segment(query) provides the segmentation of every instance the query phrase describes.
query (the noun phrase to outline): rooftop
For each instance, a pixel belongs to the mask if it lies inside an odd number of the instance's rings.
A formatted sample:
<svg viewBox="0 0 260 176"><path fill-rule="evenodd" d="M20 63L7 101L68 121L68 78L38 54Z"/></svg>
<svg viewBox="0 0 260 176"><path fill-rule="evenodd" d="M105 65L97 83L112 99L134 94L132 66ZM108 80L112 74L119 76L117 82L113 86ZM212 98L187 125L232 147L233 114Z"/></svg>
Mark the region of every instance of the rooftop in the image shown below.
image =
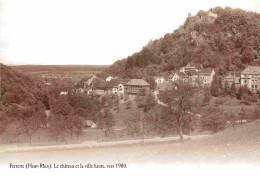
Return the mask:
<svg viewBox="0 0 260 176"><path fill-rule="evenodd" d="M235 72L229 72L227 76L225 76L226 79L231 78L240 77L241 73Z"/></svg>
<svg viewBox="0 0 260 176"><path fill-rule="evenodd" d="M194 62L189 62L186 67L189 67L201 69L203 67L199 64L193 63Z"/></svg>
<svg viewBox="0 0 260 176"><path fill-rule="evenodd" d="M201 74L211 74L214 69L209 67L203 69L198 73Z"/></svg>
<svg viewBox="0 0 260 176"><path fill-rule="evenodd" d="M250 66L246 68L242 73L243 74L260 74L260 66Z"/></svg>
<svg viewBox="0 0 260 176"><path fill-rule="evenodd" d="M148 84L145 80L141 79L132 79L126 83L126 85L130 85L143 86L148 86L151 84Z"/></svg>
<svg viewBox="0 0 260 176"><path fill-rule="evenodd" d="M102 89L106 87L107 82L103 81L104 80L100 81L102 80L97 80L97 81L93 83L93 87L94 89L101 88L102 88Z"/></svg>
<svg viewBox="0 0 260 176"><path fill-rule="evenodd" d="M176 74L180 77L188 77L188 75L182 72L176 72Z"/></svg>
<svg viewBox="0 0 260 176"><path fill-rule="evenodd" d="M112 79L112 80L108 82L106 86L107 88L111 88L119 85L120 84L124 84L130 80L124 79Z"/></svg>

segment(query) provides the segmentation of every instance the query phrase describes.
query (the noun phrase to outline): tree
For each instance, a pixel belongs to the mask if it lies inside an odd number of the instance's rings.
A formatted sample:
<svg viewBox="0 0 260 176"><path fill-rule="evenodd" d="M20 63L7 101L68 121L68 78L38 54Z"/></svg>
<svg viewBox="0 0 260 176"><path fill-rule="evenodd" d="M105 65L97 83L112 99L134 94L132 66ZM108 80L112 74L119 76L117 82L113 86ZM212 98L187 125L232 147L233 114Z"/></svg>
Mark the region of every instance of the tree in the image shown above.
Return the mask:
<svg viewBox="0 0 260 176"><path fill-rule="evenodd" d="M204 94L203 101L203 105L209 104L209 103L211 99L210 90L206 88L205 90L204 88Z"/></svg>
<svg viewBox="0 0 260 176"><path fill-rule="evenodd" d="M65 136L67 128L66 119L62 114L55 114L51 113L53 114L49 117L49 126L48 130L49 132L49 136L57 142L61 140L61 141L65 141Z"/></svg>
<svg viewBox="0 0 260 176"><path fill-rule="evenodd" d="M230 88L230 95L231 97L235 97L236 95L236 87L234 82L232 82L232 84Z"/></svg>
<svg viewBox="0 0 260 176"><path fill-rule="evenodd" d="M127 109L131 108L132 104L133 104L131 100L127 100L126 103L126 107Z"/></svg>
<svg viewBox="0 0 260 176"><path fill-rule="evenodd" d="M238 119L238 117L234 114L235 113L231 111L230 113L226 115L227 119L226 117L227 122L229 122L232 126L235 131L235 126Z"/></svg>
<svg viewBox="0 0 260 176"><path fill-rule="evenodd" d="M75 134L77 136L77 140L79 136L82 132L83 124L83 118L79 116L74 114L70 114L70 116L69 114L66 120L66 127L67 131L70 135L71 139L73 138L73 134Z"/></svg>
<svg viewBox="0 0 260 176"><path fill-rule="evenodd" d="M211 91L210 91L212 96L218 97L220 93L219 92L218 76L215 74L212 81L211 86Z"/></svg>
<svg viewBox="0 0 260 176"><path fill-rule="evenodd" d="M253 112L252 115L252 119L255 120L260 119L260 107L255 107Z"/></svg>
<svg viewBox="0 0 260 176"><path fill-rule="evenodd" d="M156 104L155 98L153 94L152 93L148 93L145 97L144 106L144 112L147 112L155 106Z"/></svg>
<svg viewBox="0 0 260 176"><path fill-rule="evenodd" d="M139 93L138 93L136 97L137 107L139 108L143 108L144 113L145 112L148 112L150 109L156 105L155 97L154 96L151 92L149 94L146 89L141 89Z"/></svg>
<svg viewBox="0 0 260 176"><path fill-rule="evenodd" d="M156 87L156 83L152 76L148 76L144 79L147 81L148 84L149 82L151 90L154 90Z"/></svg>
<svg viewBox="0 0 260 176"><path fill-rule="evenodd" d="M178 132L180 137L180 140L183 141L183 125L186 117L187 119L191 113L193 106L191 98L196 91L196 89L189 84L187 83L180 82L176 82L175 84L176 88L169 91L169 96L171 97L171 101L167 103L169 114L171 119L176 122L178 128Z"/></svg>
<svg viewBox="0 0 260 176"><path fill-rule="evenodd" d="M141 116L140 112L137 112L132 115L133 116L128 116L128 117L124 122L124 123L126 127L127 134L134 137L137 136L139 136L141 132Z"/></svg>
<svg viewBox="0 0 260 176"><path fill-rule="evenodd" d="M105 109L103 113L102 113L98 116L99 120L98 118L98 124L99 128L103 131L106 137L111 137L113 134L113 127L115 124L115 120L113 114L107 109Z"/></svg>
<svg viewBox="0 0 260 176"><path fill-rule="evenodd" d="M241 86L238 91L237 95L237 99L242 100L243 95L245 92L245 90L243 86Z"/></svg>
<svg viewBox="0 0 260 176"><path fill-rule="evenodd" d="M24 112L24 117L22 121L23 126L26 134L29 138L29 139L31 143L32 136L34 133L38 131L41 126L41 124L44 124L45 122L46 115L45 114L43 107L39 106L41 105L36 106L38 105L34 106L36 107L28 108L28 112Z"/></svg>
<svg viewBox="0 0 260 176"><path fill-rule="evenodd" d="M55 114L60 114L64 116L66 116L70 114L73 109L70 105L68 100L66 96L59 96L59 97L55 99L53 98L52 97L50 105L51 107L51 111Z"/></svg>
<svg viewBox="0 0 260 176"><path fill-rule="evenodd" d="M226 80L224 84L224 88L223 93L225 95L229 95L230 93L230 89L228 81Z"/></svg>
<svg viewBox="0 0 260 176"><path fill-rule="evenodd" d="M118 114L119 112L120 97L118 95L116 95L114 101L114 103L116 107Z"/></svg>
<svg viewBox="0 0 260 176"><path fill-rule="evenodd" d="M203 114L203 118L201 119L202 127L203 130L212 131L214 133L218 132L219 130L223 130L225 126L225 122L226 123L223 115L223 111L222 111L218 108L214 108L210 106L207 111Z"/></svg>
<svg viewBox="0 0 260 176"><path fill-rule="evenodd" d="M242 120L244 120L248 117L247 116L246 110L243 106L240 110L239 114L240 116L240 122L242 125Z"/></svg>

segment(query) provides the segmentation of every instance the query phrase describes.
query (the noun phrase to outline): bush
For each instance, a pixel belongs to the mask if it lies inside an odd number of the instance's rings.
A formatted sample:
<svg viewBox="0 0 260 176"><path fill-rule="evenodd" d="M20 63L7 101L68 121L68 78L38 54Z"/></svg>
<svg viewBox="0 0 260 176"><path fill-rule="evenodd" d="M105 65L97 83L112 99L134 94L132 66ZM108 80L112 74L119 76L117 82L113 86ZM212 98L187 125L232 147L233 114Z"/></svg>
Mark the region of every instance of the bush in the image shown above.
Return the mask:
<svg viewBox="0 0 260 176"><path fill-rule="evenodd" d="M99 113L101 114L97 117L98 119L98 124L100 129L102 129L105 135L105 137L112 137L114 134L113 127L115 124L115 120L113 115L107 108L106 110L105 108L104 113Z"/></svg>
<svg viewBox="0 0 260 176"><path fill-rule="evenodd" d="M225 98L221 97L220 97L216 99L215 102L216 105L221 105L227 100Z"/></svg>
<svg viewBox="0 0 260 176"><path fill-rule="evenodd" d="M127 109L131 108L132 104L133 104L131 100L127 100L126 103L126 107Z"/></svg>
<svg viewBox="0 0 260 176"><path fill-rule="evenodd" d="M260 108L258 107L259 108L256 107L253 112L252 115L252 119L255 120L260 119Z"/></svg>
<svg viewBox="0 0 260 176"><path fill-rule="evenodd" d="M251 96L250 99L251 102L257 102L257 95L255 94Z"/></svg>
<svg viewBox="0 0 260 176"><path fill-rule="evenodd" d="M204 105L210 104L209 103L211 99L210 90L209 89L205 89L204 91L203 104Z"/></svg>
<svg viewBox="0 0 260 176"><path fill-rule="evenodd" d="M126 120L125 119L124 123L126 127L126 129L127 135L128 135L133 137L141 135L141 129L142 131L141 122L140 114L136 114L130 117Z"/></svg>
<svg viewBox="0 0 260 176"><path fill-rule="evenodd" d="M208 111L209 112L206 112L201 120L202 126L202 130L206 130L215 133L219 131L224 129L226 122L224 118L223 112L218 109L212 108L210 107Z"/></svg>

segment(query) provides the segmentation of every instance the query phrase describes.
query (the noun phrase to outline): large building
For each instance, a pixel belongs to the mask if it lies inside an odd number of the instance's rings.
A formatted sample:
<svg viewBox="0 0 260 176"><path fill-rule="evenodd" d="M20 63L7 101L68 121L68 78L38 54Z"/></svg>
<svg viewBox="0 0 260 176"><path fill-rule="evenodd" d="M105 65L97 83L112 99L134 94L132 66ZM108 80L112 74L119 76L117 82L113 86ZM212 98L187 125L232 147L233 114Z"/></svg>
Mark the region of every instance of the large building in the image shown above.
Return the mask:
<svg viewBox="0 0 260 176"><path fill-rule="evenodd" d="M199 70L198 77L198 78L201 84L202 83L204 85L211 85L211 83L215 74L215 72L213 68L207 67L209 68L205 68L200 71Z"/></svg>
<svg viewBox="0 0 260 176"><path fill-rule="evenodd" d="M92 87L92 94L95 95L100 96L105 94L106 86L106 81L98 81L94 83Z"/></svg>
<svg viewBox="0 0 260 176"><path fill-rule="evenodd" d="M181 67L180 70L180 72L188 73L186 72L193 70L198 71L202 69L202 65L191 62L189 62L185 67Z"/></svg>
<svg viewBox="0 0 260 176"><path fill-rule="evenodd" d="M105 87L106 87L106 93L111 94L117 94L121 95L125 93L125 84L130 80L124 79L113 79L107 83Z"/></svg>
<svg viewBox="0 0 260 176"><path fill-rule="evenodd" d="M241 83L240 84L240 80L241 74L236 72L229 72L229 73L225 78L224 76L223 83L224 86L225 82L227 82L229 86L229 88L232 84L233 82L237 88L239 88Z"/></svg>
<svg viewBox="0 0 260 176"><path fill-rule="evenodd" d="M132 79L126 83L125 86L126 87L125 92L128 94L136 94L142 89L150 90L150 84L148 84L145 80L141 79Z"/></svg>
<svg viewBox="0 0 260 176"><path fill-rule="evenodd" d="M251 91L255 92L260 90L260 66L250 66L246 68L241 74L241 86L247 86Z"/></svg>
<svg viewBox="0 0 260 176"><path fill-rule="evenodd" d="M176 72L175 72L169 75L168 80L171 81L176 82L174 81L179 81L188 82L189 78L187 74L183 72L178 72L180 71Z"/></svg>
<svg viewBox="0 0 260 176"><path fill-rule="evenodd" d="M168 76L168 81L172 81L173 82L178 81L189 82L193 84L210 85L211 85L211 83L215 74L215 72L213 68L207 67L209 68L199 69L200 68L199 66L195 67L195 65L191 65L188 67L182 67L180 70L173 73Z"/></svg>

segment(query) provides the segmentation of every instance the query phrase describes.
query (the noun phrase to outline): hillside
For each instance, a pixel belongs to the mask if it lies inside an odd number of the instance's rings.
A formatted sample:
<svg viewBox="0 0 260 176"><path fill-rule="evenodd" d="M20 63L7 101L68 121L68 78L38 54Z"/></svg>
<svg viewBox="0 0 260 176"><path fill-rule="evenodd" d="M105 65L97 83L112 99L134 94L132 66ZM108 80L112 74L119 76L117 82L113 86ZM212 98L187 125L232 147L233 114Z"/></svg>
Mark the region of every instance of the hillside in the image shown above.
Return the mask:
<svg viewBox="0 0 260 176"><path fill-rule="evenodd" d="M236 71L244 69L248 65L259 65L260 53L260 14L249 12L239 9L232 9L228 7L224 9L220 7L217 7L208 11L200 11L194 16L189 15L183 25L182 25L171 33L166 34L161 38L150 42L140 51L126 58L117 61L108 69L102 75L115 75L127 78L140 77L147 75L153 76L179 68L185 65L190 61L201 64L205 67L211 67L216 68L216 70L219 75L223 75L229 71Z"/></svg>
<svg viewBox="0 0 260 176"><path fill-rule="evenodd" d="M1 101L4 106L7 106L14 103L17 104L24 106L31 106L39 102L45 103L44 100L46 100L46 92L43 86L42 82L34 80L28 76L16 71L9 67L1 64L1 75L0 73L1 79Z"/></svg>

